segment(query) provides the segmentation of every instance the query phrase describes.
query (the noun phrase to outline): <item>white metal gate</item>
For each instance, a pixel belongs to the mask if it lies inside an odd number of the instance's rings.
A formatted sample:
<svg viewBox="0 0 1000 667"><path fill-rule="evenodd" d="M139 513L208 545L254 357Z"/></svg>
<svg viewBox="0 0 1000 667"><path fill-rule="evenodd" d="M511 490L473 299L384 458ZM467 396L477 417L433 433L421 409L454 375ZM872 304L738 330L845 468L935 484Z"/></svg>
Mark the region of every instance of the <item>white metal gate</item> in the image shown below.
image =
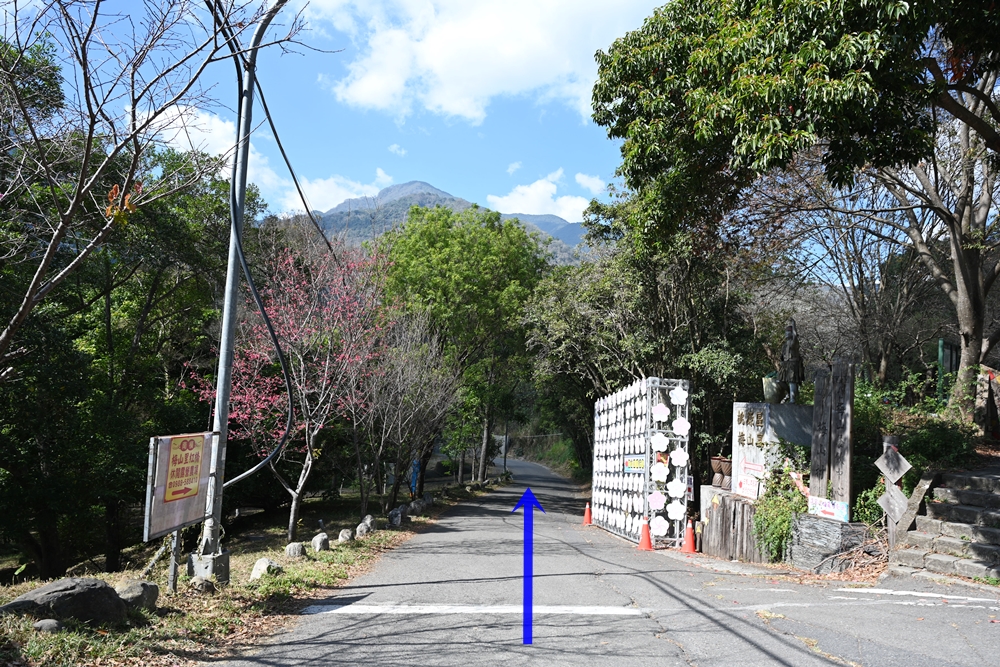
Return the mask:
<svg viewBox="0 0 1000 667"><path fill-rule="evenodd" d="M687 506L687 486L689 466L690 402L688 380L646 378L597 401L595 407L594 454L592 494L592 516L594 523L611 532L636 542L640 540L643 517L649 517L652 542L678 547L682 544Z"/></svg>

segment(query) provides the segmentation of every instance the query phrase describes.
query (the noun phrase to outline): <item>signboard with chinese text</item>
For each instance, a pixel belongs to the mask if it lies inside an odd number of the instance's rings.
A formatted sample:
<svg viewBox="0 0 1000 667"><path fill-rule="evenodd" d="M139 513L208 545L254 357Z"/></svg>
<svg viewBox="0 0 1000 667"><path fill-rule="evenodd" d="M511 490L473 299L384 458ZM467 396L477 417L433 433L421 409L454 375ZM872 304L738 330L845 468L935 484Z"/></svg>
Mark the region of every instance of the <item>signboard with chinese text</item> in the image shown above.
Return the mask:
<svg viewBox="0 0 1000 667"><path fill-rule="evenodd" d="M769 462L769 456L774 456L777 448L771 439L767 438L767 427L769 420L770 405L766 403L733 403L732 491L748 498L755 499L763 492L765 473Z"/></svg>
<svg viewBox="0 0 1000 667"><path fill-rule="evenodd" d="M181 528L204 521L209 480L211 451L219 434L208 432L204 433L152 437L150 441L146 507L144 527L144 540L148 541L167 534Z"/></svg>
<svg viewBox="0 0 1000 667"><path fill-rule="evenodd" d="M846 523L849 521L849 506L847 502L835 501L819 497L809 496L808 503L808 514L834 519Z"/></svg>

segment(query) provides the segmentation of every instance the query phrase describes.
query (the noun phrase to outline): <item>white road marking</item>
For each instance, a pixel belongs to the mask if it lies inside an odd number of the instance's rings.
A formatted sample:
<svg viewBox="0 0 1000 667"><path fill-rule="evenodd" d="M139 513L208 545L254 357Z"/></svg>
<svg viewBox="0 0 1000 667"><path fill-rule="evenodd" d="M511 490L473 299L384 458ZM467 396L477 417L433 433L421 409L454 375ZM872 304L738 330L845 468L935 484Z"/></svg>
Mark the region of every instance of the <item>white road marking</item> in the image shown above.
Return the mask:
<svg viewBox="0 0 1000 667"><path fill-rule="evenodd" d="M983 598L935 593L911 591L901 591L889 589L839 588L835 592L848 592L856 594L864 593L871 594L897 596L906 596L930 598L962 600L980 602L996 602L1000 599L1000 595L994 598Z"/></svg>
<svg viewBox="0 0 1000 667"><path fill-rule="evenodd" d="M329 604L331 605L312 605L303 610L303 614L387 615L495 614L523 614L523 606L519 605L403 605L397 604L375 605L352 604L346 605ZM604 616L642 616L651 610L632 607L570 606L541 606L537 605L532 608L535 615L550 614Z"/></svg>

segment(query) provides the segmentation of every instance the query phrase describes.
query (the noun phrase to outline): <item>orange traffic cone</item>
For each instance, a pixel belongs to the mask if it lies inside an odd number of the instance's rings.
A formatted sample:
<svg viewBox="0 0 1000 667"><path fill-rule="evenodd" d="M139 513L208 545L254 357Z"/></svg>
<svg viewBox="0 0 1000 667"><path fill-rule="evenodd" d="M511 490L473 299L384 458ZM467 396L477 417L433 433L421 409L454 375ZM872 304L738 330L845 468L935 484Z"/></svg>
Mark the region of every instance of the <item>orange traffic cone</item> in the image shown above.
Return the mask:
<svg viewBox="0 0 1000 667"><path fill-rule="evenodd" d="M695 544L695 537L692 522L689 518L687 524L681 553L696 553Z"/></svg>
<svg viewBox="0 0 1000 667"><path fill-rule="evenodd" d="M643 522L640 541L638 545L638 550L652 551L653 550L647 516L643 518Z"/></svg>
<svg viewBox="0 0 1000 667"><path fill-rule="evenodd" d="M592 518L590 505L589 501L586 505L585 513L583 521L583 525L587 526L588 525L592 525Z"/></svg>

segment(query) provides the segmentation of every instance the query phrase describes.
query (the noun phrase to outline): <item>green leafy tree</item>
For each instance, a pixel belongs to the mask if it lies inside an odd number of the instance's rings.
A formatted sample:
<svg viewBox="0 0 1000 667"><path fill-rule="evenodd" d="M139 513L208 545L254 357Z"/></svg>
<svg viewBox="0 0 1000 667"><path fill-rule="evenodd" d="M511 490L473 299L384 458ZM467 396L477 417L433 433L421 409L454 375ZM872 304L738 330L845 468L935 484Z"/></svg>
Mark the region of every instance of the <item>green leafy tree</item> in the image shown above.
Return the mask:
<svg viewBox="0 0 1000 667"><path fill-rule="evenodd" d="M477 479L485 479L492 431L498 417L497 408L526 370L523 328L520 323L525 303L546 268L545 252L536 236L530 234L515 220L500 221L500 214L474 207L460 213L443 208L426 209L414 207L404 227L383 235L379 242L390 263L386 292L409 312L426 312L450 355L462 371L466 407L477 413L482 433Z"/></svg>
<svg viewBox="0 0 1000 667"><path fill-rule="evenodd" d="M156 151L191 111L211 101L199 82L207 67L229 51L229 41L218 37L223 18L239 36L255 24L256 6L219 2L211 19L194 4L181 0L141 5L126 17L105 4L57 0L47 3L8 3L4 9L4 36L0 43L0 98L2 102L0 172L5 219L0 257L17 265L17 279L8 283L0 314L0 380L14 372L13 364L33 351L17 340L36 308L80 269L97 250L127 225L134 211L193 183L178 178L179 172L144 169L151 163L143 157ZM214 160L192 163L197 178L217 168ZM289 37L301 27L299 20L291 21ZM204 157L193 151L186 158Z"/></svg>
<svg viewBox="0 0 1000 667"><path fill-rule="evenodd" d="M736 243L710 236L676 233L667 240L652 241L633 229L631 217L642 217L643 203L627 197L609 205L593 204L588 215L592 238L600 236L610 240L598 247L599 259L576 267L560 267L539 284L528 305L525 320L529 333L529 347L536 355L536 377L564 376L568 385L566 397L582 403L581 390L589 403L642 377L675 377L692 379L698 449L701 455L725 445L730 424L732 401L759 390L759 378L766 372L759 339L740 307L745 297L734 278L745 261ZM592 426L589 417L584 425L589 433ZM590 463L581 456L583 466Z"/></svg>
<svg viewBox="0 0 1000 667"><path fill-rule="evenodd" d="M695 220L717 220L738 205L741 191L760 174L787 167L800 152L820 146L824 178L838 187L853 187L858 169L875 171L880 192L851 192L843 208L859 214L873 234L893 225L884 211L908 211L907 219L896 227L953 304L962 341L961 368L952 401L968 409L975 368L1000 339L1000 329L987 331L986 297L1000 272L996 255L993 207L1000 115L996 86L1000 62L1000 17L993 6L967 0L919 3L884 0L755 2L676 0L657 10L643 25L598 54L599 80L594 89L594 120L623 142L620 175L650 206L650 221L666 234ZM950 240L946 256L935 256L933 235L943 228ZM942 142L952 145L950 167L939 163Z"/></svg>

